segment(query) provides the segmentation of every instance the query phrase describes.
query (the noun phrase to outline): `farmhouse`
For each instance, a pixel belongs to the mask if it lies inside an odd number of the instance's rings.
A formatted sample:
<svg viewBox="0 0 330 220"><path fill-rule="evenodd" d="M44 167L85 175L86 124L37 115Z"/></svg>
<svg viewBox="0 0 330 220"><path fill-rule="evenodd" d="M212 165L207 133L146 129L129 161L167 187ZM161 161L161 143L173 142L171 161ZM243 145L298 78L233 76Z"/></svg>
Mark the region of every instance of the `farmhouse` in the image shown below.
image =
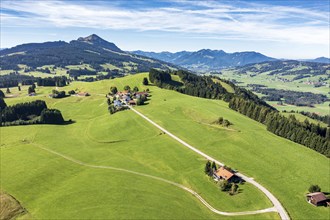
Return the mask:
<svg viewBox="0 0 330 220"><path fill-rule="evenodd" d="M146 92L137 92L133 94L135 95L134 96L137 98L141 98L143 96L148 97L149 94Z"/></svg>
<svg viewBox="0 0 330 220"><path fill-rule="evenodd" d="M121 106L122 108L122 104L120 100L114 100L114 107L120 108Z"/></svg>
<svg viewBox="0 0 330 220"><path fill-rule="evenodd" d="M329 202L327 198L324 194L325 193L319 192L313 192L315 193L310 193L306 195L307 201L311 204L315 205L316 206L329 205Z"/></svg>
<svg viewBox="0 0 330 220"><path fill-rule="evenodd" d="M131 97L129 95L125 95L121 98L126 102L127 102L131 101Z"/></svg>
<svg viewBox="0 0 330 220"><path fill-rule="evenodd" d="M223 166L221 167L213 173L213 176L215 180L219 181L220 179L224 179L230 182L239 182L240 178L237 176L235 174L232 170L227 169L227 168Z"/></svg>

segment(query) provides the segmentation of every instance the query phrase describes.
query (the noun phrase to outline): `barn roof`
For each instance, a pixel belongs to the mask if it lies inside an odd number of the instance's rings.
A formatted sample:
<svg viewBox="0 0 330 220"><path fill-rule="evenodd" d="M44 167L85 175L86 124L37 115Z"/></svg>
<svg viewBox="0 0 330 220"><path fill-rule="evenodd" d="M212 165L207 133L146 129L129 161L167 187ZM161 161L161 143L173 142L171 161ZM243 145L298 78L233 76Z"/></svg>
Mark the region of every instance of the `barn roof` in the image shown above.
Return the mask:
<svg viewBox="0 0 330 220"><path fill-rule="evenodd" d="M313 192L315 193L310 193L306 195L312 197L314 201L318 203L319 202L326 201L327 199L327 197L323 194L325 193L319 192Z"/></svg>
<svg viewBox="0 0 330 220"><path fill-rule="evenodd" d="M227 180L234 176L235 174L232 172L224 168L225 167L221 167L216 171L216 175L218 175L218 176L223 178Z"/></svg>

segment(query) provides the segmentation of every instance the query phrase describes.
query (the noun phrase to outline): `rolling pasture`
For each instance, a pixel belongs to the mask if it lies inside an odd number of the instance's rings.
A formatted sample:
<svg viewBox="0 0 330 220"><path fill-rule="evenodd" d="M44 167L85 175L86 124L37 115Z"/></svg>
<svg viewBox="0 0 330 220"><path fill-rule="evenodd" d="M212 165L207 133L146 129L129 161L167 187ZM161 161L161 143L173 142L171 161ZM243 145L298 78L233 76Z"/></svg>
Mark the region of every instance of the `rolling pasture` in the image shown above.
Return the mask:
<svg viewBox="0 0 330 220"><path fill-rule="evenodd" d="M45 87L37 88L37 97L28 97L26 93L27 87L22 87L21 93L12 88L12 92L20 95L16 98L7 98L6 103L10 104L37 99L45 99L49 107L60 109L66 119L73 119L75 123L68 125L40 125L9 127L1 127L1 189L17 198L32 217L52 219L59 218L127 218L154 218L171 219L194 218L205 219L230 218L217 215L208 210L198 199L181 189L163 182L130 173L107 169L87 167L70 161L66 157L96 166L109 166L147 174L170 180L191 188L197 192L214 207L222 211L245 211L263 209L272 206L266 197L254 187L248 184L240 185L241 192L233 197L220 191L218 186L203 173L205 160L174 141L147 123L137 115L129 110L110 115L107 110L105 95L111 86L119 83L118 88L122 88L121 84L131 81L129 85L137 85L142 88L142 75L131 77L92 83L74 82L70 86L61 88L67 90L75 89L91 92L91 97L69 97L61 99L52 99L47 97L53 88ZM279 217L275 212L244 217L244 218L275 219ZM51 151L59 153L65 157L52 153ZM235 219L240 219L240 217L229 217ZM148 108L149 104L142 107Z"/></svg>
<svg viewBox="0 0 330 220"><path fill-rule="evenodd" d="M11 104L38 99L46 100L49 107L60 109L65 119L73 119L75 123L67 125L37 125L1 128L1 189L17 198L33 218L116 218L130 219L134 218L191 219L224 219L229 218L212 213L192 195L173 185L125 172L87 167L69 160L65 157L97 166L110 166L147 174L177 182L196 191L214 207L222 211L246 211L267 208L272 206L266 197L254 187L248 184L240 185L241 192L233 197L221 192L216 184L203 173L205 160L165 135L130 110L109 114L105 96L111 86L117 86L120 91L125 85L138 86L140 90L150 88L151 97L147 104L136 109L185 141L229 166L253 178L264 186L278 198L293 219L327 218L330 214L329 209L321 207L317 208L312 206L305 201L305 195L310 184L317 184L326 192L330 191L329 184L330 174L329 159L314 151L277 136L267 131L265 126L229 109L224 101L197 98L152 86L142 86L142 79L148 74L140 74L132 76L90 83L74 82L69 86L60 88L67 91L74 89L91 93L91 97L69 97L61 99L51 99L47 97L53 88L37 88L37 97L26 97L26 86L19 92L12 87L11 91L20 95L16 98L6 98L6 104ZM278 219L276 212L251 216L229 217L233 219ZM228 129L212 124L220 116L234 123Z"/></svg>

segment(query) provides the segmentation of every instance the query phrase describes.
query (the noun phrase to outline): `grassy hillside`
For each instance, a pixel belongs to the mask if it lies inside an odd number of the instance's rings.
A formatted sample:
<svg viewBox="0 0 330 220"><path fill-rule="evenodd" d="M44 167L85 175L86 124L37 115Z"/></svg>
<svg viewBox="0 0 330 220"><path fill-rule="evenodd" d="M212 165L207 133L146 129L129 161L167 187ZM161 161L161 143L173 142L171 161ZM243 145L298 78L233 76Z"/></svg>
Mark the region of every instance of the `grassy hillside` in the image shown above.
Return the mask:
<svg viewBox="0 0 330 220"><path fill-rule="evenodd" d="M266 130L265 126L229 109L226 102L215 100L202 99L179 94L175 92L151 87L154 90L152 100L146 109L144 106L137 109L142 112L155 121L184 140L207 153L231 166L252 177L261 183L277 196L287 209L292 218L298 219L310 216L310 218L326 218L329 214L329 210L325 208L315 208L306 203L304 196L310 184L316 183L320 185L326 193L330 190L329 185L330 174L329 159L307 148L282 138L276 136ZM234 124L231 128L237 131L232 131L208 125L220 116L224 117ZM125 84L126 82L120 81L119 84Z"/></svg>
<svg viewBox="0 0 330 220"><path fill-rule="evenodd" d="M27 97L25 87L18 98L5 99L8 104L37 99L46 99L48 106L60 109L66 119L74 119L76 123L63 126L40 125L21 127L1 127L1 188L16 197L33 217L40 218L70 217L103 218L191 218L197 219L226 218L212 213L195 198L181 189L155 180L107 169L95 169L78 165L40 148L44 147L89 164L117 167L161 177L190 187L199 193L212 205L221 211L234 211L253 210L270 207L270 203L262 194L249 184L241 185L242 193L232 197L219 191L218 187L203 174L204 159L170 139L131 111L123 111L110 116L107 111L105 95L111 86L115 85L120 89L127 85L150 89L152 97L148 104L137 109L190 144L232 167L254 178L272 192L283 204L293 219L327 218L330 214L328 209L322 207L316 208L307 203L304 196L310 184L319 184L323 191L330 192L329 183L330 176L329 159L309 149L267 132L265 126L254 121L229 109L224 101L203 99L188 96L153 86L143 87L142 80L145 74L91 83L75 82L63 89L69 90L73 89L90 92L92 96L83 98L72 97L56 100L45 97L53 88L37 88L38 97ZM228 129L211 125L220 115L234 124ZM276 213L242 217L249 218L271 219L278 218Z"/></svg>
<svg viewBox="0 0 330 220"><path fill-rule="evenodd" d="M187 186L198 192L212 205L221 211L239 211L256 210L271 207L271 204L265 196L250 184L240 185L241 193L233 197L220 191L218 187L203 174L205 160L161 133L131 111L125 111L110 115L107 111L105 95L111 85L119 83L133 85L137 83L141 89L142 75L134 77L123 78L110 81L101 81L93 83L76 82L63 89L74 89L91 92L91 97L70 97L62 99L51 99L46 96L53 88L37 88L38 97L29 97L25 96L27 87L23 87L18 98L5 99L8 104L37 99L44 99L50 107L59 108L66 119L74 119L76 123L64 126L44 125L13 127L1 127L1 189L15 196L29 212L32 217L48 219L61 218L134 218L190 219L194 218L208 219L225 218L211 212L194 197L181 189L163 182L129 173L116 171L108 169L100 169L82 166L43 149L50 149L71 158L93 165L111 166L126 169L164 178ZM274 213L251 216L244 216L244 218L277 219L278 215ZM156 87L152 87L153 93L159 92Z"/></svg>

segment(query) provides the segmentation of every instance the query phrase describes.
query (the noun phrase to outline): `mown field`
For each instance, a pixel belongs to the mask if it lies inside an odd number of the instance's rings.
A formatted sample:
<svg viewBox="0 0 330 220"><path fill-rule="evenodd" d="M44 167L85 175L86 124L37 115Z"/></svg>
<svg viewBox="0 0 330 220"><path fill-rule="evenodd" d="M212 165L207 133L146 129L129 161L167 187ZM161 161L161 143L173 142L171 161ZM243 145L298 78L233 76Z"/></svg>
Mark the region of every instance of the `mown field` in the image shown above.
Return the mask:
<svg viewBox="0 0 330 220"><path fill-rule="evenodd" d="M190 194L183 190L170 184L130 173L103 168L88 167L73 162L61 156L44 149L48 149L87 164L94 165L110 166L144 173L176 182L189 187L196 191L213 206L222 211L243 211L263 209L272 206L266 197L254 187L248 184L240 185L241 192L233 197L221 192L216 184L203 174L205 160L168 137L129 110L110 115L107 110L105 95L112 85L117 85L119 89L127 84L131 86L137 85L142 89L142 74L113 80L99 81L94 83L74 82L69 86L61 88L67 91L74 89L91 93L91 97L69 97L61 99L52 99L47 97L53 88L49 87L37 88L37 97L27 97L27 87L22 87L22 91L18 93L17 88L11 88L12 93L18 94L18 98L10 98L4 99L8 105L38 99L46 100L49 107L60 109L67 120L72 119L75 123L67 125L39 125L8 127L1 127L1 153L1 190L10 194L20 201L22 206L28 210L30 216L37 219L83 219L99 218L124 219L158 218L165 219L225 219L229 217L220 216L211 212L198 200ZM277 219L278 215L274 213L240 217L230 217L232 219ZM150 85L152 92L151 102L141 108L149 108L155 97L164 91Z"/></svg>

